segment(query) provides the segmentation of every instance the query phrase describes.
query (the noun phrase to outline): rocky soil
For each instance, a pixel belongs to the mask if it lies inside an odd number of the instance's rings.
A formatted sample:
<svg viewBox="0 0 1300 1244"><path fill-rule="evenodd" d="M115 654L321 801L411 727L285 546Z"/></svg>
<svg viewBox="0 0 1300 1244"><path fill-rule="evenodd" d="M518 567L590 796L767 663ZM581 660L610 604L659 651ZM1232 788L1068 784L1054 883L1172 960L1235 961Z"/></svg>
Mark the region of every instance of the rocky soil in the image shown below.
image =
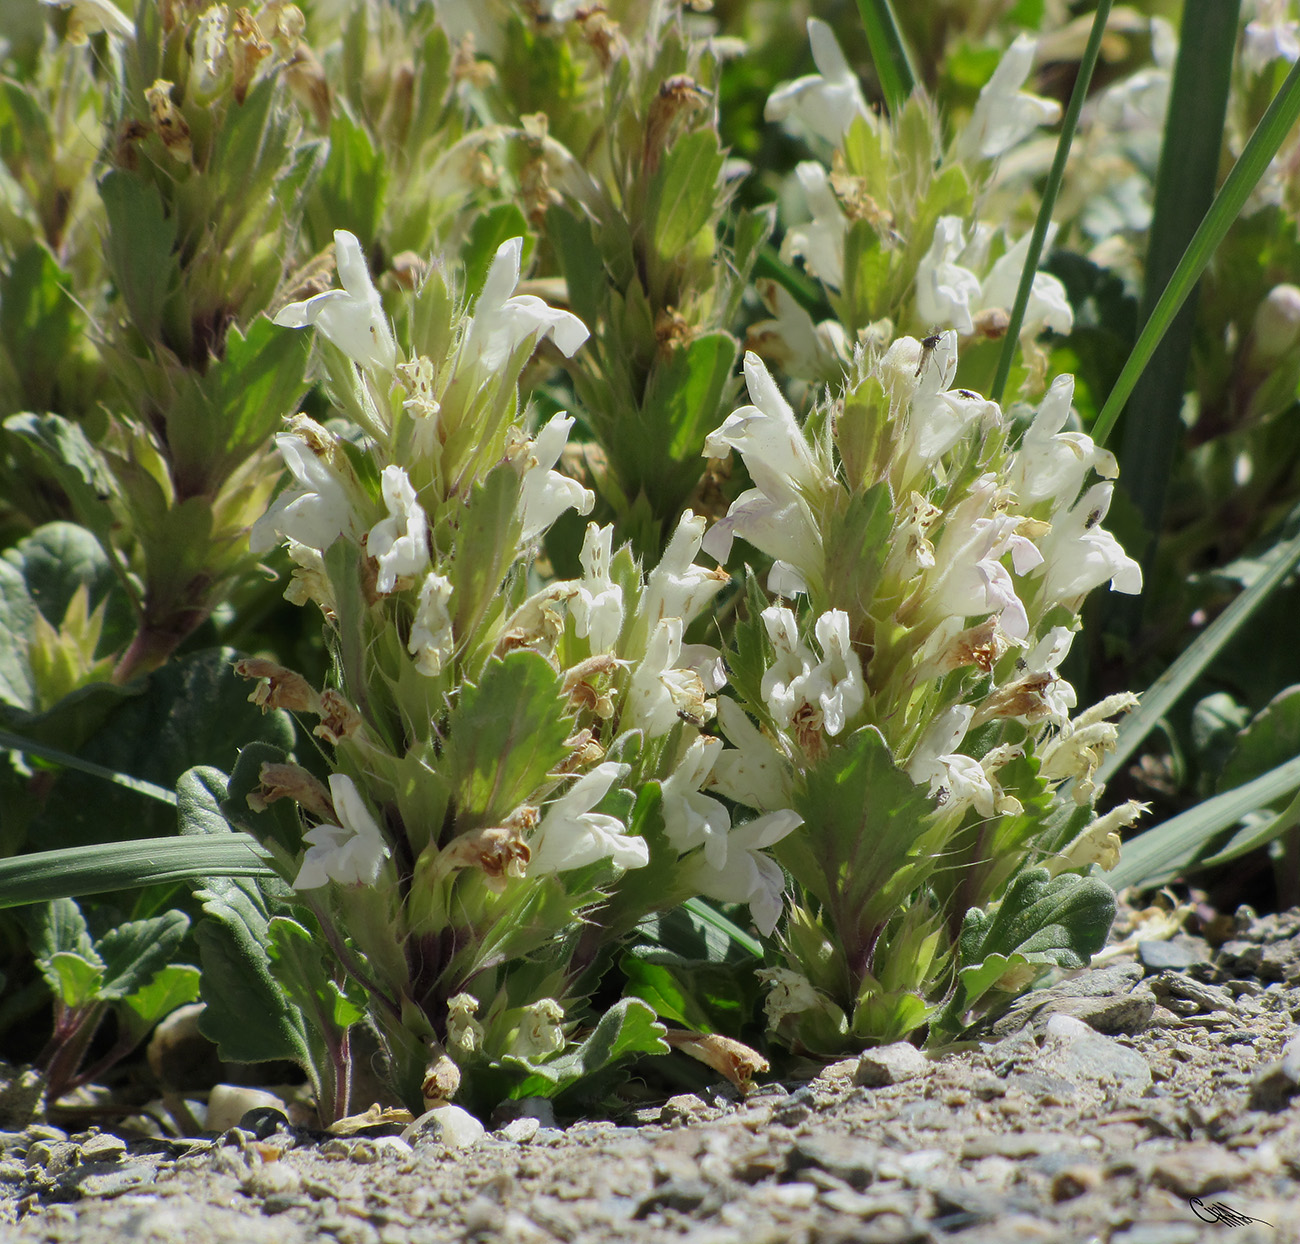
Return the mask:
<svg viewBox="0 0 1300 1244"><path fill-rule="evenodd" d="M279 1126L270 1114L214 1137L191 1140L148 1139L37 1126L0 1135L0 1241L101 1242L428 1244L445 1241L586 1244L673 1240L699 1244L869 1244L875 1242L1181 1244L1229 1239L1235 1244L1300 1244L1300 910L1260 919L1244 908L1222 946L1185 935L1114 955L1111 962L1030 994L979 1041L931 1060L909 1047L893 1047L830 1067L807 1084L761 1084L744 1098L728 1085L635 1110L627 1117L556 1126L543 1105L485 1134L452 1108L401 1135L334 1137Z"/></svg>

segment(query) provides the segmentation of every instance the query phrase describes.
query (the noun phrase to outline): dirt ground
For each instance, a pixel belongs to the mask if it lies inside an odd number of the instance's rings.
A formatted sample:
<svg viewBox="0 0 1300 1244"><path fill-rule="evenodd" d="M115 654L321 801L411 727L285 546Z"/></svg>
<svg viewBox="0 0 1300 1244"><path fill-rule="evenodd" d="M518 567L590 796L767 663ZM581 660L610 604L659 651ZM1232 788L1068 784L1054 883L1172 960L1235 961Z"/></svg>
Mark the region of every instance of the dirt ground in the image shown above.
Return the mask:
<svg viewBox="0 0 1300 1244"><path fill-rule="evenodd" d="M1300 1013L1300 911L1259 918L1243 908L1226 943L1216 947L1186 935L1119 953L1108 963L1034 992L978 1041L934 1059L895 1049L835 1064L805 1084L761 1084L744 1098L728 1085L637 1108L623 1117L554 1126L542 1108L456 1148L447 1132L329 1138L301 1131L242 1131L194 1140L139 1139L37 1126L0 1135L0 1241L285 1244L332 1239L342 1244L432 1244L443 1241L585 1244L677 1240L698 1244L870 1244L874 1242L1181 1244L1229 1239L1235 1244L1300 1244L1300 1039L1290 1045Z"/></svg>

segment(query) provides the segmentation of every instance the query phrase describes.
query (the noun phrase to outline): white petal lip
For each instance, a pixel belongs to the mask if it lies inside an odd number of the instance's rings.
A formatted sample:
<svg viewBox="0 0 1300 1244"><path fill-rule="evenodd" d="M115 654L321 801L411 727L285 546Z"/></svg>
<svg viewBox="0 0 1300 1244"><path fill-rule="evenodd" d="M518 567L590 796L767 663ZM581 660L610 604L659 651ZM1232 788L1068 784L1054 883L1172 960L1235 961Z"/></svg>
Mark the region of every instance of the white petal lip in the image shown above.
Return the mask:
<svg viewBox="0 0 1300 1244"><path fill-rule="evenodd" d="M295 889L313 889L333 880L342 884L375 884L390 851L383 834L351 779L342 774L333 774L329 781L332 800L340 825L320 825L303 836L310 845L293 885Z"/></svg>
<svg viewBox="0 0 1300 1244"><path fill-rule="evenodd" d="M263 516L254 523L249 535L250 549L255 553L265 552L274 546L282 536L323 553L340 535L353 528L352 506L342 483L300 437L285 432L275 437L277 448L298 487L284 490Z"/></svg>
<svg viewBox="0 0 1300 1244"><path fill-rule="evenodd" d="M589 336L589 331L578 317L567 311L552 307L542 299L532 295L512 295L520 280L523 239L518 237L503 242L497 249L473 311L473 316L465 340L464 353L486 371L495 371L502 367L519 346L535 333L537 339L549 336L566 357L571 357Z"/></svg>
<svg viewBox="0 0 1300 1244"><path fill-rule="evenodd" d="M280 326L295 328L314 326L358 364L391 372L396 363L396 346L377 291L373 283L358 239L345 229L334 232L337 271L344 288L325 292L303 301L286 305L275 316L273 322Z"/></svg>

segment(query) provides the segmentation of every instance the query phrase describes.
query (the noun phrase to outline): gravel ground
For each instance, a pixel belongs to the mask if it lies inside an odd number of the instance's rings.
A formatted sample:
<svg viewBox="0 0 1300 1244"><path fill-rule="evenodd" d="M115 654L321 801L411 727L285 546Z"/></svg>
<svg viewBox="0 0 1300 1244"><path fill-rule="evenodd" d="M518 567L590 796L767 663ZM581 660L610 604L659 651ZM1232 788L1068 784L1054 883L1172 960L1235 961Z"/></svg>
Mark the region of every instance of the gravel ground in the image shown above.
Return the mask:
<svg viewBox="0 0 1300 1244"><path fill-rule="evenodd" d="M806 1085L761 1084L743 1100L729 1085L635 1111L627 1118L554 1127L548 1117L520 1117L478 1139L458 1135L446 1115L409 1135L327 1139L300 1131L255 1135L242 1129L196 1141L130 1140L95 1131L72 1136L44 1124L0 1135L0 1241L286 1244L333 1239L342 1244L431 1244L442 1241L586 1244L675 1240L698 1244L870 1244L876 1242L1182 1244L1230 1239L1236 1244L1300 1244L1300 910L1261 919L1242 909L1232 938L1216 950L1193 936L1156 943L1028 996L980 1041L932 1061L900 1046L834 1065Z"/></svg>

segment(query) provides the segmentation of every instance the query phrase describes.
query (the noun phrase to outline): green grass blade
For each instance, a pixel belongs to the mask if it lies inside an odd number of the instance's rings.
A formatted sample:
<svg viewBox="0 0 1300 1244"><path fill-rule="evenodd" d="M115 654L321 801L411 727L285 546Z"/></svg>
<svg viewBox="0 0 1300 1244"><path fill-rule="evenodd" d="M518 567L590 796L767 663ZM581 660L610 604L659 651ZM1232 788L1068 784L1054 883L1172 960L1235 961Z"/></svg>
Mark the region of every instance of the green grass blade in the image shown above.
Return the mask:
<svg viewBox="0 0 1300 1244"><path fill-rule="evenodd" d="M1243 590L1209 627L1191 643L1142 696L1138 707L1120 723L1116 751L1107 755L1096 776L1100 782L1108 781L1206 668L1224 646L1300 563L1300 534L1274 547L1270 554L1267 568L1250 586Z"/></svg>
<svg viewBox="0 0 1300 1244"><path fill-rule="evenodd" d="M758 941L721 913L706 902L698 898L691 898L684 905L692 914L722 933L733 942L739 945L750 954L759 959L763 957L763 947Z"/></svg>
<svg viewBox="0 0 1300 1244"><path fill-rule="evenodd" d="M1104 443L1164 333L1263 175L1300 115L1300 62L1296 64L1254 132L1184 254L1142 330L1136 343L1090 432L1098 444Z"/></svg>
<svg viewBox="0 0 1300 1244"><path fill-rule="evenodd" d="M1142 319L1147 321L1213 200L1218 175L1234 56L1239 8L1238 0L1186 0L1158 173L1146 261ZM1197 285L1192 285L1185 302L1172 320L1134 387L1125 424L1120 460L1122 486L1135 503L1148 533L1160 532L1168 483L1182 435L1181 411L1195 323ZM1153 541L1141 559L1149 569Z"/></svg>
<svg viewBox="0 0 1300 1244"><path fill-rule="evenodd" d="M103 779L151 798L174 806L177 802L175 793L149 782L82 759L71 754L38 742L4 731L0 729L0 749L10 750L41 758L64 767Z"/></svg>
<svg viewBox="0 0 1300 1244"><path fill-rule="evenodd" d="M1207 842L1251 812L1300 789L1300 756L1235 789L1210 798L1195 807L1137 836L1123 846L1119 865L1103 878L1117 890L1131 885L1154 886L1164 884L1195 859Z"/></svg>
<svg viewBox="0 0 1300 1244"><path fill-rule="evenodd" d="M1100 50L1111 6L1111 0L1099 0L1090 34L1080 64L1079 71L1063 121L1052 165L1048 176L1002 348L990 395L992 401L1001 402L1016 351L1034 277L1037 272L1060 188L1063 181L1070 149Z"/></svg>
<svg viewBox="0 0 1300 1244"><path fill-rule="evenodd" d="M897 23L890 0L857 0L859 10L886 105L891 115L898 116L920 78Z"/></svg>
<svg viewBox="0 0 1300 1244"><path fill-rule="evenodd" d="M277 876L267 863L271 854L247 834L234 833L227 835L135 840L29 854L0 861L0 908L213 876Z"/></svg>

